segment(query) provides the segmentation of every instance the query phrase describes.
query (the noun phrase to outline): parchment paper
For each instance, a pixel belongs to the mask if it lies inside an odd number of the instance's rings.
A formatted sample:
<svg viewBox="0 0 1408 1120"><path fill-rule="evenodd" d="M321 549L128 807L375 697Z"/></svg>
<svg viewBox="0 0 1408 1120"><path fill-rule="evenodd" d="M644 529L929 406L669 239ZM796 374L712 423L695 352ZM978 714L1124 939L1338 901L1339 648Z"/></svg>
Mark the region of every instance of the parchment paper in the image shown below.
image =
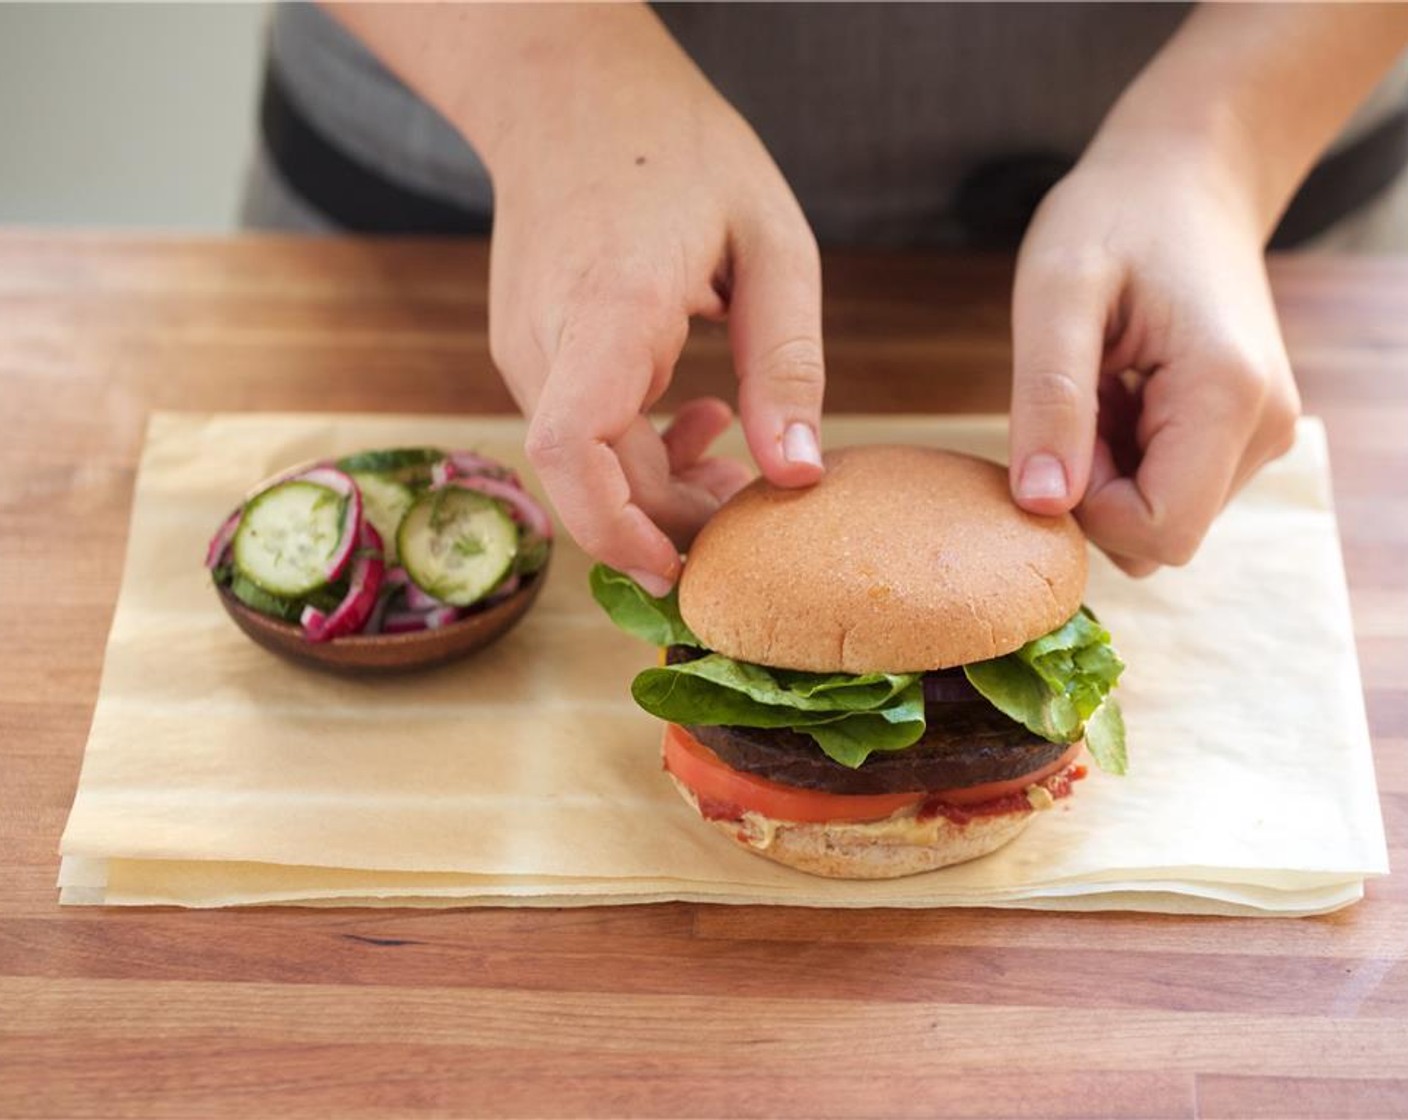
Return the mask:
<svg viewBox="0 0 1408 1120"><path fill-rule="evenodd" d="M521 467L521 422L511 419L167 414L153 417L138 479L126 568L77 796L62 843L61 897L63 902L204 907L264 903L442 905L583 905L679 899L843 907L976 905L1302 914L1334 909L1360 898L1364 878L1388 870L1320 425L1303 421L1295 451L1263 473L1220 519L1194 564L1136 583L1094 554L1087 599L1110 628L1129 667L1119 690L1129 730L1130 775L1093 775L1010 846L985 860L887 883L832 882L789 870L741 851L696 820L660 773L658 723L633 707L628 682L655 653L612 628L587 594L585 556L560 536L547 588L523 624L490 650L458 665L403 679L352 681L292 666L251 644L224 615L200 561L208 535L251 483L291 463L370 447L427 444L476 448ZM826 442L920 442L1003 456L1002 418L846 418L829 421Z"/></svg>

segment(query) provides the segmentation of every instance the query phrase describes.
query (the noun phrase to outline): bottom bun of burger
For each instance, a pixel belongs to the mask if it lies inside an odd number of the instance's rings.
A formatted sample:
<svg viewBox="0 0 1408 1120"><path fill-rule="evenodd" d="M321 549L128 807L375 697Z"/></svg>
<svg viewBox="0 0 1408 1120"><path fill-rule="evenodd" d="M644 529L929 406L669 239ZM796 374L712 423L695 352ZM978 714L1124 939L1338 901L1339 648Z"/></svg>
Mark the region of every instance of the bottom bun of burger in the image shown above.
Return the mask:
<svg viewBox="0 0 1408 1120"><path fill-rule="evenodd" d="M793 868L824 877L846 879L890 879L926 872L985 856L1017 838L1035 815L1070 794L1072 782L1084 775L1083 767L1073 763L1021 791L991 802L952 807L932 800L917 803L880 820L803 822L778 820L751 809L721 815L716 807L701 805L701 798L673 773L666 772L683 798L715 828L748 851Z"/></svg>
<svg viewBox="0 0 1408 1120"><path fill-rule="evenodd" d="M844 822L779 822L750 810L737 820L711 819L708 823L749 851L784 865L819 876L843 879L890 879L926 872L981 857L1007 844L1025 829L1034 811L1029 809L975 818L959 825L941 815L921 824L911 817L908 827L894 827L894 818L872 823ZM670 778L686 801L698 809L698 798L672 774Z"/></svg>

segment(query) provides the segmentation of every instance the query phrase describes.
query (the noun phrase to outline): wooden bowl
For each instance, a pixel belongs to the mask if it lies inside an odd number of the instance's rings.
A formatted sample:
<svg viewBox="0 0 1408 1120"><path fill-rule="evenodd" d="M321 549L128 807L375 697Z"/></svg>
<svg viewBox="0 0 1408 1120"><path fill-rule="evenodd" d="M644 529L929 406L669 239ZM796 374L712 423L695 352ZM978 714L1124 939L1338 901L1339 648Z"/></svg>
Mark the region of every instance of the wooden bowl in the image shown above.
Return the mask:
<svg viewBox="0 0 1408 1120"><path fill-rule="evenodd" d="M307 640L299 626L261 614L245 605L224 587L218 589L224 609L247 636L271 652L304 665L343 674L358 675L391 674L427 668L462 658L493 643L514 627L529 610L546 580L546 564L511 597L488 609L466 617L440 629L398 634L353 635L319 643Z"/></svg>

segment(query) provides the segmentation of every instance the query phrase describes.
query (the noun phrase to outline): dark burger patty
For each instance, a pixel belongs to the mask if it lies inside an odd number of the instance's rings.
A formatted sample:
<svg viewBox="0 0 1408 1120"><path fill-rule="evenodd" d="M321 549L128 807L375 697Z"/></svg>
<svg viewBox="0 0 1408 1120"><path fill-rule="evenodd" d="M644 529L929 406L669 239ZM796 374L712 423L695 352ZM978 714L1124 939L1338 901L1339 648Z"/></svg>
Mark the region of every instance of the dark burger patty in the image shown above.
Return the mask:
<svg viewBox="0 0 1408 1120"><path fill-rule="evenodd" d="M686 729L731 767L791 786L841 794L871 794L928 791L966 787L1017 778L1056 761L1068 748L1067 744L1045 741L1009 720L1002 727L979 708L1001 715L982 703L945 704L939 713L931 712L925 734L916 744L902 750L873 752L859 768L851 769L828 758L810 736L786 729L762 729L731 726L690 726Z"/></svg>
<svg viewBox="0 0 1408 1120"><path fill-rule="evenodd" d="M841 794L870 794L929 791L965 787L1018 778L1056 761L1069 747L1040 738L983 700L932 703L926 710L926 733L915 745L896 751L875 751L855 770L829 759L808 735L785 729L762 729L731 726L688 726L687 730L733 768L796 787ZM672 663L692 659L697 652L673 646L667 659Z"/></svg>

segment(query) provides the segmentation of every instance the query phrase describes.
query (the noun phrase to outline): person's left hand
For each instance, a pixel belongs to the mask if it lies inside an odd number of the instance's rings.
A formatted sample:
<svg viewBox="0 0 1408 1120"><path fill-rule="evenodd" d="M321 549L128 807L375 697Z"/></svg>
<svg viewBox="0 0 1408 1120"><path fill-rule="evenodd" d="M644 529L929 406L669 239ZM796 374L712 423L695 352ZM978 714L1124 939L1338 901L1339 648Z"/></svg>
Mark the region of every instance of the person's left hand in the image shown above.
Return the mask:
<svg viewBox="0 0 1408 1120"><path fill-rule="evenodd" d="M1097 145L1043 201L1021 247L1013 296L1014 373L1010 444L1012 493L1020 506L1049 515L1073 509L1090 539L1133 576L1189 561L1225 502L1264 464L1288 451L1300 405L1264 271L1261 223L1234 176L1204 154L1155 143L1127 151Z"/></svg>

